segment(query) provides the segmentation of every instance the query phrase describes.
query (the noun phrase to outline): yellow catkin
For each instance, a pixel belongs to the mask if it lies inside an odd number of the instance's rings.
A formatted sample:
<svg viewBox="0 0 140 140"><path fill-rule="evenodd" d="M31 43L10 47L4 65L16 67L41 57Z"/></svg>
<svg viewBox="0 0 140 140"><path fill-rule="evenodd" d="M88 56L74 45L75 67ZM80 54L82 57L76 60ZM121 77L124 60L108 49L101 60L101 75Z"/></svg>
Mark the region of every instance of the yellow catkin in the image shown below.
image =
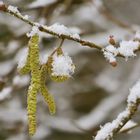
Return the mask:
<svg viewBox="0 0 140 140"><path fill-rule="evenodd" d="M53 97L48 91L45 85L47 72L47 66L46 65L42 65L41 70L41 85L40 89L41 93L44 98L45 101L47 102L50 114L52 115L55 114L56 110L56 107L55 102Z"/></svg>
<svg viewBox="0 0 140 140"><path fill-rule="evenodd" d="M35 134L36 130L36 113L37 99L36 100L37 92L37 88L34 86L36 85L32 85L29 87L27 101L27 105L28 119L29 131L29 135L33 136Z"/></svg>
<svg viewBox="0 0 140 140"><path fill-rule="evenodd" d="M24 67L21 70L20 68L20 73L23 74L27 74L25 73L31 72L31 82L28 90L27 99L27 109L28 117L29 133L32 137L35 134L36 130L36 119L37 101L37 93L40 91L46 102L47 102L50 114L52 115L55 113L56 109L56 108L53 96L50 94L49 93L45 85L47 72L50 71L51 73L51 66L49 70L47 69L48 65L42 65L41 67L39 60L39 47L38 45L39 41L39 37L36 33L35 35L33 35L29 41L28 48L29 46L29 50L26 63Z"/></svg>
<svg viewBox="0 0 140 140"><path fill-rule="evenodd" d="M39 62L39 47L38 45L39 39L38 35L33 35L35 36L32 36L29 42L30 56L30 61L31 77L31 84L28 91L27 107L28 113L29 130L29 134L33 136L36 131L36 103L37 101L36 97L38 92L40 88L40 72L39 67L40 69Z"/></svg>
<svg viewBox="0 0 140 140"><path fill-rule="evenodd" d="M42 86L41 89L41 93L44 98L45 101L47 102L50 114L53 115L54 115L56 111L56 107L54 99L54 97L49 93L48 92L47 88L44 86Z"/></svg>
<svg viewBox="0 0 140 140"><path fill-rule="evenodd" d="M29 42L30 56L30 62L31 72L32 82L36 84L36 86L39 86L40 84L40 72L39 68L40 70L39 55L39 48L38 44L39 40L39 36L38 35L34 35L34 37L33 35Z"/></svg>

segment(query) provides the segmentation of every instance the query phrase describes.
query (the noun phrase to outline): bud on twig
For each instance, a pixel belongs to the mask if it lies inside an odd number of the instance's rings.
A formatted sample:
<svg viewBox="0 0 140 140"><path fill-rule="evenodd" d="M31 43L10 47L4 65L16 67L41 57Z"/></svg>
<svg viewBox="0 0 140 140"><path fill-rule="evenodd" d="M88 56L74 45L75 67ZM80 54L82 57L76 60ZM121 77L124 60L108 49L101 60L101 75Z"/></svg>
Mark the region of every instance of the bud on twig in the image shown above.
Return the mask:
<svg viewBox="0 0 140 140"><path fill-rule="evenodd" d="M0 11L6 11L6 8L7 10L5 3L4 5L3 1L0 1Z"/></svg>
<svg viewBox="0 0 140 140"><path fill-rule="evenodd" d="M110 64L114 67L118 66L117 65L117 62L115 60L114 62L110 62Z"/></svg>
<svg viewBox="0 0 140 140"><path fill-rule="evenodd" d="M115 45L116 43L113 35L112 35L110 36L109 37L109 42L111 45Z"/></svg>

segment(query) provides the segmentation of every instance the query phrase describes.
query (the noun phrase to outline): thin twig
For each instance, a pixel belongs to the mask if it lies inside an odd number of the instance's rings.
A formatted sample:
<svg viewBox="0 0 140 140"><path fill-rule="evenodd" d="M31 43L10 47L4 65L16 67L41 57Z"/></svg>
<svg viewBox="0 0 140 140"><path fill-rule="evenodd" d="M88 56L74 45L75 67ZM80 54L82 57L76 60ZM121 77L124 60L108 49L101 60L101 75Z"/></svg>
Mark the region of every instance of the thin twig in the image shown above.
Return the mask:
<svg viewBox="0 0 140 140"><path fill-rule="evenodd" d="M133 126L122 130L121 129L119 133L127 133L131 131L131 130L136 128L139 127L140 127L140 122L138 123L137 123Z"/></svg>
<svg viewBox="0 0 140 140"><path fill-rule="evenodd" d="M8 5L7 7L4 3L3 6L5 8L0 8L1 11L8 13L11 15L12 15L23 21L32 26L38 26L39 30L43 32L45 32L52 35L62 39L66 39L76 41L76 42L81 44L81 45L90 47L91 48L95 48L100 50L104 48L103 47L95 44L95 43L88 41L78 38L68 35L62 33L60 34L56 32L49 29L48 26L44 25L46 26L44 26L38 23L32 21L28 19L24 18L24 16L22 16L22 15L18 13L8 9ZM0 7L2 7L1 5Z"/></svg>
<svg viewBox="0 0 140 140"><path fill-rule="evenodd" d="M106 50L106 48L102 46L100 46L92 42L85 40L81 39L78 37L77 37L63 33L59 33L56 31L51 29L47 26L45 24L45 26L36 22L34 22L26 18L19 12L9 9L8 6L3 3L0 3L0 11L2 11L14 16L28 24L32 26L34 26L38 27L38 29L42 32L44 32L59 38L63 40L65 39L74 41L82 45L82 46L86 46L91 48L95 48L101 51L108 52L110 51L108 50ZM125 58L126 57L122 54L121 54L118 52L115 57L121 57ZM140 50L140 47L139 47L135 50L134 50L135 52ZM110 53L112 53L111 51ZM114 66L116 66L115 64ZM112 65L113 67L113 64Z"/></svg>

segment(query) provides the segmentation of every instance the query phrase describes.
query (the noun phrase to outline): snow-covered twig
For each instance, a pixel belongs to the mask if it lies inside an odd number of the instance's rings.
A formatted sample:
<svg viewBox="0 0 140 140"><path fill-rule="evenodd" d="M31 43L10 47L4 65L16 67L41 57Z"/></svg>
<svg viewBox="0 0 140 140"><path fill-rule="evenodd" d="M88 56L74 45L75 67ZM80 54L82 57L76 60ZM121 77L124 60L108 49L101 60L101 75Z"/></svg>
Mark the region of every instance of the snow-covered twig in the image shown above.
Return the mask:
<svg viewBox="0 0 140 140"><path fill-rule="evenodd" d="M105 57L109 62L112 66L116 66L116 57L123 57L126 59L128 59L130 57L136 56L135 52L140 50L140 43L139 32L137 32L133 40L128 41L124 41L120 42L119 46L114 45L110 44L106 47L100 46L92 42L85 40L81 39L77 33L73 33L70 29L69 30L66 26L56 23L51 26L44 25L34 22L30 20L29 20L27 15L23 16L18 10L17 7L11 6L12 5L8 6L7 7L4 3L0 3L0 10L10 14L20 19L26 23L38 29L38 31L45 32L49 34L57 37L64 40L65 39L71 40L76 42L82 45L83 46L87 46L91 48L95 48L103 52L103 53ZM139 38L136 38L137 37Z"/></svg>
<svg viewBox="0 0 140 140"><path fill-rule="evenodd" d="M119 132L122 127L131 119L136 112L139 104L140 104L140 80L130 89L130 93L127 100L127 106L125 110L117 116L117 118L111 122L110 122L106 124L102 127L101 128L98 132L94 139L95 140L111 140L114 135Z"/></svg>
<svg viewBox="0 0 140 140"><path fill-rule="evenodd" d="M57 37L59 38L71 40L75 41L79 43L84 46L87 46L91 48L96 48L100 50L102 49L102 47L93 43L93 42L88 41L80 39L78 35L77 37L77 34L73 34L72 36L71 32L68 33L67 31L67 34L65 30L65 33L63 29L65 28L66 29L68 28L63 25L58 25L56 27L56 24L53 24L55 25L49 27L45 25L45 26L38 23L32 21L27 18L24 17L26 16L21 15L21 13L19 11L15 10L16 9L12 6L7 6L3 3L4 4L0 4L0 10L10 14L11 15L12 15L20 19L28 24L32 26L36 26L38 27L40 31L45 32L52 35ZM62 34L60 31L60 30L59 31L57 27L58 27L59 26L59 30L60 28L61 27L62 30L61 31L63 30Z"/></svg>

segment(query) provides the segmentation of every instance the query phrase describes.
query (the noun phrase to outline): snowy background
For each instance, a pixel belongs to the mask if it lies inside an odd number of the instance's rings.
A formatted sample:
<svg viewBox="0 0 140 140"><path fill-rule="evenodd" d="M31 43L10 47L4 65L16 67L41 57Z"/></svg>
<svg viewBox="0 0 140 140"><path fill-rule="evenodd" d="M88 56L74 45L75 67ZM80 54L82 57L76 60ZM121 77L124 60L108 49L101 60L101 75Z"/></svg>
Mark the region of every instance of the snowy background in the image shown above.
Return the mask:
<svg viewBox="0 0 140 140"><path fill-rule="evenodd" d="M27 89L29 84L30 79L29 75L23 76L19 76L16 69L17 67L17 62L21 56L22 49L27 46L28 40L26 33L30 31L31 27L16 18L0 12L0 140L92 140L92 136L95 135L100 126L105 124L106 122L111 121L115 118L119 112L123 111L126 105L126 99L129 93L129 88L140 78L140 58L137 52L137 56L127 61L121 58L119 59L117 67L114 68L106 61L101 52L97 50L81 46L75 42L66 40L63 45L64 50L71 56L76 66L76 72L71 79L63 83L55 83L48 79L47 85L50 92L54 95L57 106L57 112L55 116L50 116L48 110L47 106L41 96L38 96L38 114L37 112L38 124L36 135L31 138L28 135L26 108ZM140 8L139 10L140 0L67 0L38 0L34 1L16 0L15 1L5 0L5 3L18 6L21 12L26 15L27 14L31 20L44 24L51 25L55 23L61 23L70 28L81 35L81 38L91 41L103 46L107 45L109 36L114 35L115 39L118 41L131 38L132 30L139 29L140 20L139 16ZM53 49L59 45L60 40L57 39L47 34L42 33L41 38L40 47L42 54L49 54ZM135 128L131 134L120 134L115 137L116 140L139 140L140 133L139 135L140 128ZM139 117L140 113L138 112L134 120L139 123L140 121Z"/></svg>

